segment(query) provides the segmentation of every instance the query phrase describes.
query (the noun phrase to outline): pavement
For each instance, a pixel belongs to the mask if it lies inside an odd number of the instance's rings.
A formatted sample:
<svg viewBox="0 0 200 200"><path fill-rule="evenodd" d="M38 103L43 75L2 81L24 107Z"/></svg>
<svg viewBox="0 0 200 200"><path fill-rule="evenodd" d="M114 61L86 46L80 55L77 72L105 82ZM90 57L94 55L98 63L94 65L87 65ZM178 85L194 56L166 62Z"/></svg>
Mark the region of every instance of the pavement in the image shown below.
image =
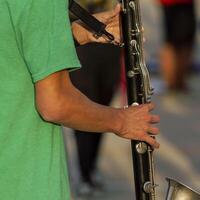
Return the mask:
<svg viewBox="0 0 200 200"><path fill-rule="evenodd" d="M161 122L159 126L161 133L157 138L161 145L160 149L155 151L154 155L155 159L156 177L156 183L160 185L157 188L157 199L161 200L165 198L167 187L167 182L165 181L165 177L171 177L178 180L187 185L200 192L200 126L200 76L196 75L189 78L189 85L191 89L187 94L167 94L164 88L164 84L159 77L155 77L151 80L155 89L155 94L152 101L156 103L156 108L155 113L161 115ZM120 138L111 133L104 134L98 165L99 167L99 174L104 183L104 190L94 195L90 198L89 197L83 200L134 200L134 187L132 166L130 142ZM69 166L72 188L72 193L79 180L79 176L74 138L69 129L65 128L65 137L67 146ZM118 93L113 101L112 106L119 107L120 97ZM74 200L79 200L78 198L74 198Z"/></svg>

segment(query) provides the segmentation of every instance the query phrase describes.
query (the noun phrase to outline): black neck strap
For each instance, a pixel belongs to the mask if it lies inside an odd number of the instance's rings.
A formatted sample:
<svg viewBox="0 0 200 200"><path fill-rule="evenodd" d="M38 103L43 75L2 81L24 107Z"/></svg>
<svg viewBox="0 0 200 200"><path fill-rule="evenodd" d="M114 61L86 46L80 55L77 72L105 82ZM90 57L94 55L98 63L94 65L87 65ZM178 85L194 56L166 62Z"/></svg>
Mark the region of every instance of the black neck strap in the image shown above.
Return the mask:
<svg viewBox="0 0 200 200"><path fill-rule="evenodd" d="M73 0L69 0L69 10L79 19L88 27L93 31L95 36L97 37L106 36L108 40L112 41L114 40L114 36L106 31L106 25L98 20L93 16L86 10L83 8L77 3Z"/></svg>

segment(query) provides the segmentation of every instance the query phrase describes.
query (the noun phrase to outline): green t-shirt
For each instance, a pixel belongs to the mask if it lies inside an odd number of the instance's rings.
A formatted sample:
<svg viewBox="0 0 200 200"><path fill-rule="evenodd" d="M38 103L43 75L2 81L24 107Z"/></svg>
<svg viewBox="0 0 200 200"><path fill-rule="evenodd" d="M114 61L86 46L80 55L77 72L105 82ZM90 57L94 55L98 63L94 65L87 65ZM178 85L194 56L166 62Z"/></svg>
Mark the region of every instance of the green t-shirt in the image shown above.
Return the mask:
<svg viewBox="0 0 200 200"><path fill-rule="evenodd" d="M34 82L38 81L55 72L66 68L71 70L80 66L74 47L68 16L68 3L64 0L0 0L0 102L0 199L5 200L69 200L70 196L66 165L63 142L60 126L53 125L42 120L35 108L34 95Z"/></svg>

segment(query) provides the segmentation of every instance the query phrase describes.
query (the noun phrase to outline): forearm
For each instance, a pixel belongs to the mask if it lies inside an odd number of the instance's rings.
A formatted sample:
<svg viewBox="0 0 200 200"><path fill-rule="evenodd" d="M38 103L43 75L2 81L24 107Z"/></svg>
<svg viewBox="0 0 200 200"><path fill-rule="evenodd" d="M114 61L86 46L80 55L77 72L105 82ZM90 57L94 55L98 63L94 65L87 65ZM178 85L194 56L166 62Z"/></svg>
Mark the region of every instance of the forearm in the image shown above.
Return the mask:
<svg viewBox="0 0 200 200"><path fill-rule="evenodd" d="M86 131L91 132L112 132L124 138L140 140L145 141L157 148L159 145L153 138L148 135L148 133L155 134L155 135L159 133L159 130L150 124L159 122L159 117L154 115L150 115L149 111L153 109L153 104L142 105L134 107L130 107L127 109L121 109L113 108L101 105L95 103L90 100L78 90L74 87L70 80L69 76L67 72L63 70L55 73L42 80L38 81L35 85L36 93L36 103L37 109L41 116L47 121L54 123L60 124L74 129Z"/></svg>
<svg viewBox="0 0 200 200"><path fill-rule="evenodd" d="M79 130L82 130L90 132L113 132L118 133L120 128L120 119L122 114L120 110L121 109L117 109L101 105L98 104L91 101L85 96L76 89L74 88L70 93L68 96L68 92L65 94L63 96L62 102L60 106L60 117L57 121L57 123L61 124L68 127Z"/></svg>
<svg viewBox="0 0 200 200"><path fill-rule="evenodd" d="M121 119L122 112L118 109L100 105L88 99L87 97L74 87L70 80L69 75L65 71L61 71L53 74L47 78L36 83L36 102L37 108L42 117L47 121L60 124L69 127L80 130L94 132L113 132L118 133L120 128Z"/></svg>

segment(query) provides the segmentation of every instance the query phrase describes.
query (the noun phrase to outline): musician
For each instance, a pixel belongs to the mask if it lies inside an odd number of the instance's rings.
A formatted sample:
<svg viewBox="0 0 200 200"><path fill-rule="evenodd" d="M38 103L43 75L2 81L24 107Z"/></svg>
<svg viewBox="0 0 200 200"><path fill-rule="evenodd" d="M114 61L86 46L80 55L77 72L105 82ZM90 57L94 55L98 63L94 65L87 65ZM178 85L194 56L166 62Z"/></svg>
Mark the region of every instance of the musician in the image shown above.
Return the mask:
<svg viewBox="0 0 200 200"><path fill-rule="evenodd" d="M188 90L187 86L186 77L188 74L189 68L192 64L193 50L195 37L196 23L194 4L194 0L160 0L162 6L161 7L163 11L165 40L161 54L161 67L163 75L166 81L167 86L170 91L183 92Z"/></svg>
<svg viewBox="0 0 200 200"><path fill-rule="evenodd" d="M69 200L70 196L62 136L60 130L60 125L64 125L75 129L96 132L112 132L122 137L129 139L136 139L143 140L151 144L153 148L158 148L159 143L151 137L146 133L157 134L159 130L151 124L159 121L159 117L149 113L154 107L152 104L142 105L125 109L117 109L104 106L94 103L76 89L72 84L69 78L69 72L80 67L75 51L69 23L66 0L53 0L49 1L45 0L28 0L24 1L18 0L13 1L7 0L0 0L0 17L1 21L0 34L0 66L1 70L0 77L1 82L0 89L1 96L0 101L0 121L0 189L1 199L6 200ZM105 13L97 15L97 18L108 24L108 30L118 38L118 19L120 10L119 5L115 10ZM72 28L76 40L81 44L93 41L95 40L91 34L78 24L74 24ZM106 42L101 37L98 42Z"/></svg>

